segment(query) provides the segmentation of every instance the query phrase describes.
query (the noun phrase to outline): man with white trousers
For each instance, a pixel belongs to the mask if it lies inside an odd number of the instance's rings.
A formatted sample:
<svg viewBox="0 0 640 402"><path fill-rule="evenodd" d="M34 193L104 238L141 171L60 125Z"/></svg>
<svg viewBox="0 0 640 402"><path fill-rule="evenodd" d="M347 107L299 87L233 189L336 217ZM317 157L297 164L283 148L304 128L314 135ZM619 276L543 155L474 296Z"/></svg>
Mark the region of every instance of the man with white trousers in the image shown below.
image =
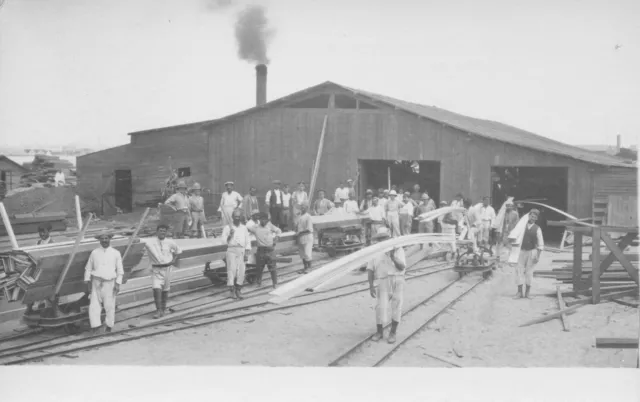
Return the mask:
<svg viewBox="0 0 640 402"><path fill-rule="evenodd" d="M245 225L240 222L243 214L238 208L232 214L232 223L223 227L222 238L227 244L226 258L227 274L227 284L230 291L230 295L232 299L242 299L241 293L241 289L245 279L246 262L250 253L252 248L250 235Z"/></svg>
<svg viewBox="0 0 640 402"><path fill-rule="evenodd" d="M101 312L103 307L106 313L105 326L106 332L111 332L115 322L116 296L120 289L124 274L122 259L120 252L110 246L110 242L113 235L109 233L105 232L96 237L100 242L100 247L93 250L85 267L84 281L91 295L89 310L89 315L92 334L96 334L102 326Z"/></svg>
<svg viewBox="0 0 640 402"><path fill-rule="evenodd" d="M515 299L523 298L531 298L529 297L535 266L538 262L544 248L544 242L542 232L540 228L536 223L539 215L539 210L533 208L529 213L529 218L524 231L516 271L518 290ZM523 297L523 285L527 286Z"/></svg>

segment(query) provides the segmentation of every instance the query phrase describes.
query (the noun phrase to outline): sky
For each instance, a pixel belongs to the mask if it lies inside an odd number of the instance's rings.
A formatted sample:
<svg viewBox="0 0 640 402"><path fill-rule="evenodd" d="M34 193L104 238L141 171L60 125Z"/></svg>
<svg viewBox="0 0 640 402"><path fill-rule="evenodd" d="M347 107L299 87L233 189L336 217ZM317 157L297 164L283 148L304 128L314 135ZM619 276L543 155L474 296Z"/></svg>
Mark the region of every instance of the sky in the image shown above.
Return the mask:
<svg viewBox="0 0 640 402"><path fill-rule="evenodd" d="M239 12L250 4L264 4L273 34L269 46L268 101L328 81L511 125L570 144L614 144L619 133L625 146L637 142L640 126L640 1L634 0L445 0L275 0L267 1L211 0L5 0L0 10L0 145L20 147L70 145L99 149L128 143L130 132L214 119L255 105L255 66L239 58L233 27Z"/></svg>

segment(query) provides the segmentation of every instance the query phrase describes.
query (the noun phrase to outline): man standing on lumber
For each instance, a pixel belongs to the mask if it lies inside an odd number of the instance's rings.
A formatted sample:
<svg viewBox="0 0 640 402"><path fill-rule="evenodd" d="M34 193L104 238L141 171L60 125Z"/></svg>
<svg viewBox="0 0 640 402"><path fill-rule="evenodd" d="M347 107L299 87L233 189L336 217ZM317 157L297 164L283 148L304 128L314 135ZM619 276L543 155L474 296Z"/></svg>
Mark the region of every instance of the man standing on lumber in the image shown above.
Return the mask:
<svg viewBox="0 0 640 402"><path fill-rule="evenodd" d="M241 205L243 199L241 195L234 191L234 181L229 181L225 183L226 192L222 193L220 205L218 210L221 214L222 221L223 225L227 226L232 224L233 220L232 214L234 213L235 209Z"/></svg>
<svg viewBox="0 0 640 402"><path fill-rule="evenodd" d="M100 242L101 247L92 251L85 267L84 281L90 293L90 297L89 316L92 334L96 334L102 326L101 312L104 307L106 314L105 324L106 326L106 332L111 332L114 325L116 304L116 298L123 280L124 272L121 253L109 245L113 234L105 232L96 237Z"/></svg>
<svg viewBox="0 0 640 402"><path fill-rule="evenodd" d="M245 218L248 222L251 218L253 210L258 210L259 208L258 200L256 194L257 190L254 186L250 186L249 193L244 197L242 203L242 208Z"/></svg>
<svg viewBox="0 0 640 402"><path fill-rule="evenodd" d="M314 203L313 213L317 216L321 216L326 214L334 208L334 204L329 200L325 198L325 190L318 190L317 195L317 199Z"/></svg>
<svg viewBox="0 0 640 402"><path fill-rule="evenodd" d="M387 312L390 302L391 306L391 329L387 338L388 343L395 343L396 339L396 331L402 315L402 307L405 282L406 261L404 249L400 247L376 258L367 264L368 278L371 296L377 299L376 306L376 317L377 331L371 340L378 341L383 338L383 326L386 320ZM374 244L380 242L389 238L389 234L384 230L371 237ZM377 292L374 283L374 278L378 280L378 285Z"/></svg>
<svg viewBox="0 0 640 402"><path fill-rule="evenodd" d="M206 218L204 210L204 200L201 194L201 187L199 183L195 183L192 188L192 194L189 198L189 207L190 207L192 223L191 228L191 237L201 238L204 224L206 222Z"/></svg>
<svg viewBox="0 0 640 402"><path fill-rule="evenodd" d="M529 213L529 218L522 239L520 252L516 269L518 290L515 299L523 298L523 285L525 285L526 289L524 294L524 298L530 298L530 291L533 278L533 274L535 267L539 260L544 246L544 242L542 232L540 228L536 223L539 215L539 210L533 208Z"/></svg>
<svg viewBox="0 0 640 402"><path fill-rule="evenodd" d="M240 222L243 215L241 211L238 209L232 213L232 224L227 225L223 228L222 237L227 243L226 259L227 273L227 284L229 288L231 298L236 299L243 299L241 293L241 289L244 283L246 266L245 264L252 247L249 233L245 225Z"/></svg>
<svg viewBox="0 0 640 402"><path fill-rule="evenodd" d="M38 226L38 231L40 238L37 243L37 245L44 245L53 243L52 237L51 237L50 233L52 229L52 225L49 223L43 223Z"/></svg>
<svg viewBox="0 0 640 402"><path fill-rule="evenodd" d="M391 237L398 237L401 235L400 228L399 213L404 204L397 199L397 194L395 190L391 190L389 193L389 200L385 206L385 217L388 225L391 231Z"/></svg>
<svg viewBox="0 0 640 402"><path fill-rule="evenodd" d="M261 213L259 216L259 224L251 228L249 231L255 235L257 242L256 264L257 274L257 286L260 287L262 283L262 277L265 264L268 268L272 281L272 285L275 290L277 283L276 260L275 250L276 244L279 237L282 233L281 229L270 223L267 213Z"/></svg>
<svg viewBox="0 0 640 402"><path fill-rule="evenodd" d="M176 185L177 192L169 197L165 202L165 204L171 207L176 213L174 214L173 237L176 238L183 238L188 227L188 223L190 219L190 201L187 195L187 186L184 181L180 180Z"/></svg>
<svg viewBox="0 0 640 402"><path fill-rule="evenodd" d="M278 180L274 180L272 184L272 189L266 192L265 201L269 211L270 219L272 224L281 228L283 227L282 217L283 213L284 206L283 201L283 194L281 190L281 182Z"/></svg>
<svg viewBox="0 0 640 402"><path fill-rule="evenodd" d="M300 207L301 214L297 222L296 229L296 235L299 253L303 263L303 270L299 273L306 274L311 267L312 261L312 253L314 238L314 231L311 217L308 213L308 202L303 202Z"/></svg>
<svg viewBox="0 0 640 402"><path fill-rule="evenodd" d="M156 308L156 313L152 318L157 319L164 316L170 288L170 277L172 269L176 266L182 252L180 248L174 240L166 238L168 226L164 224L157 225L156 235L149 240L145 245L151 266L152 290Z"/></svg>

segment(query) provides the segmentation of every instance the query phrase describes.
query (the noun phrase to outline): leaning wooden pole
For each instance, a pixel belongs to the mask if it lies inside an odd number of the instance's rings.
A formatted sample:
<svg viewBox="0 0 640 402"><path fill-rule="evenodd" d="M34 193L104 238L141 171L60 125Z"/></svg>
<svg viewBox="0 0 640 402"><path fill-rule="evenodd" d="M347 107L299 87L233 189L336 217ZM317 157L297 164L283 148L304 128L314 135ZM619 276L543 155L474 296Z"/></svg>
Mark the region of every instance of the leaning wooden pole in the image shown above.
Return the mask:
<svg viewBox="0 0 640 402"><path fill-rule="evenodd" d="M78 230L82 230L83 224L82 222L82 218L80 206L80 199L78 195L75 195L75 200L76 218L77 222Z"/></svg>
<svg viewBox="0 0 640 402"><path fill-rule="evenodd" d="M15 250L19 248L18 245L17 240L13 231L10 220L3 203L1 201L0 204L0 213L2 216L3 223L5 227L12 246L12 249Z"/></svg>
<svg viewBox="0 0 640 402"><path fill-rule="evenodd" d="M54 299L57 299L61 288L64 281L77 252L81 242L82 241L92 219L92 214L89 215L85 222L83 227L76 238L75 244L65 266L56 284L54 291Z"/></svg>
<svg viewBox="0 0 640 402"><path fill-rule="evenodd" d="M325 115L323 123L319 145L317 154L313 169L312 175L310 183L309 194L309 199L310 203L313 200L320 163L322 155L325 136L328 119L328 115Z"/></svg>
<svg viewBox="0 0 640 402"><path fill-rule="evenodd" d="M123 254L122 255L122 261L124 262L139 232L142 228L147 217L150 211L150 208L146 208L134 232L130 238L126 248Z"/></svg>

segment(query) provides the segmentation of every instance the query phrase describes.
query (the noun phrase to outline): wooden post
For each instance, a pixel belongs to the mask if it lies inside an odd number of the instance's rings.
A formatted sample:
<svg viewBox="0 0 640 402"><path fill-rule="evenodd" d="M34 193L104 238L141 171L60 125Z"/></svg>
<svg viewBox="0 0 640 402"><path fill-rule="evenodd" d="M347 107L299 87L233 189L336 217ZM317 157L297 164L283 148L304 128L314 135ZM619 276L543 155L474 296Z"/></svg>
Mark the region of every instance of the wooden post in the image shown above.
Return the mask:
<svg viewBox="0 0 640 402"><path fill-rule="evenodd" d="M82 223L82 219L80 205L80 199L78 195L75 195L75 201L76 215L78 230L82 230L83 225Z"/></svg>
<svg viewBox="0 0 640 402"><path fill-rule="evenodd" d="M566 239L568 232L566 228L564 230L560 246L560 250L564 250L564 247Z"/></svg>
<svg viewBox="0 0 640 402"><path fill-rule="evenodd" d="M89 215L82 229L78 234L77 238L71 253L63 270L56 284L54 292L54 299L57 300L60 290L69 269L75 257L78 248L90 223L92 218L92 214Z"/></svg>
<svg viewBox="0 0 640 402"><path fill-rule="evenodd" d="M310 184L309 193L309 200L310 206L314 197L314 193L321 159L326 131L328 119L328 115L325 115L323 123L319 145L316 159L313 167L313 171Z"/></svg>
<svg viewBox="0 0 640 402"><path fill-rule="evenodd" d="M126 248L123 254L122 255L122 260L124 264L124 262L133 243L138 234L142 227L150 211L150 208L146 208L134 232L130 238Z"/></svg>
<svg viewBox="0 0 640 402"><path fill-rule="evenodd" d="M15 250L19 248L18 245L17 240L13 231L10 220L3 203L1 201L0 204L0 213L2 216L3 223L5 227L12 246L12 249Z"/></svg>
<svg viewBox="0 0 640 402"><path fill-rule="evenodd" d="M388 167L388 189L390 192L391 188L391 170L389 165Z"/></svg>
<svg viewBox="0 0 640 402"><path fill-rule="evenodd" d="M566 306L560 290L560 286L558 284L556 288L557 290L557 295L559 307L559 310L562 311L566 309L567 308ZM561 319L564 331L568 331L570 330L570 326L566 314L562 314Z"/></svg>
<svg viewBox="0 0 640 402"><path fill-rule="evenodd" d="M581 290L582 264L582 246L583 236L581 232L574 232L574 242L573 265L573 290L576 291Z"/></svg>
<svg viewBox="0 0 640 402"><path fill-rule="evenodd" d="M592 232L592 303L596 304L600 302L600 241L600 228L594 228Z"/></svg>

